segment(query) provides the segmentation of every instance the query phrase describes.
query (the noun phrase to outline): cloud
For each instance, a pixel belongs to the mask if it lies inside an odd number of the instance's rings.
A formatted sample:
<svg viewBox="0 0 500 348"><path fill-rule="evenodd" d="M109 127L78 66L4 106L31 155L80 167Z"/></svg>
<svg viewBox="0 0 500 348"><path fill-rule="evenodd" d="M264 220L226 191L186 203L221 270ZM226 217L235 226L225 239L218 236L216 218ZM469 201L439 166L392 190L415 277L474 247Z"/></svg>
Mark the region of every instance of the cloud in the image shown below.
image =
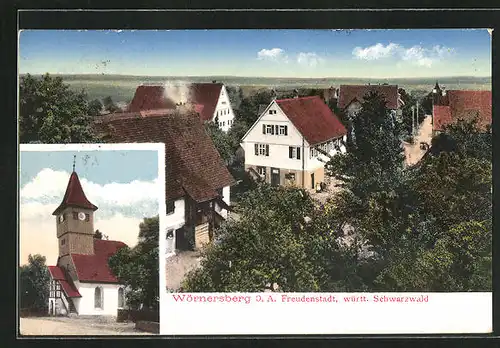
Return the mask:
<svg viewBox="0 0 500 348"><path fill-rule="evenodd" d="M280 48L273 48L271 49L261 49L257 54L257 59L260 60L281 61L287 62L288 58L285 54L284 50Z"/></svg>
<svg viewBox="0 0 500 348"><path fill-rule="evenodd" d="M388 57L394 54L400 47L399 45L394 43L390 43L385 46L380 43L365 48L359 47L355 47L352 52L354 56L358 59L369 60L374 60L382 58Z"/></svg>
<svg viewBox="0 0 500 348"><path fill-rule="evenodd" d="M136 244L139 230L139 225L143 218L158 215L159 201L164 197L158 179L151 181L140 181L136 180L128 183L111 183L102 185L80 178L83 189L88 199L99 207L94 216L94 229L98 229L112 240L120 240L132 247ZM38 173L34 178L23 186L20 191L20 249L19 260L21 264L27 262L28 255L38 253L47 257L48 264L56 264L58 251L58 243L56 235L56 218L51 214L60 203L65 192L70 173L63 171L56 171L46 167Z"/></svg>
<svg viewBox="0 0 500 348"><path fill-rule="evenodd" d="M162 197L162 192L160 183L158 177L156 180L147 182L135 180L128 183L111 183L103 185L91 182L84 178L80 178L83 189L88 199L93 203L98 206L101 217L111 216L117 213L121 213L125 216L138 218L146 216L155 216L158 212L159 202ZM38 214L47 214L45 210L36 210L39 209L49 209L56 208L61 201L64 195L70 174L64 171L55 171L49 168L45 168L38 173L31 181L27 183L21 188L20 193L22 213L27 218L38 218Z"/></svg>
<svg viewBox="0 0 500 348"><path fill-rule="evenodd" d="M355 58L365 60L374 60L392 57L398 58L402 61L415 65L425 67L431 67L436 62L444 59L451 55L454 51L452 48L436 45L430 48L426 48L419 45L415 45L408 48L398 44L390 43L384 46L383 44L378 43L374 45L365 48L359 47L355 47L352 53Z"/></svg>
<svg viewBox="0 0 500 348"><path fill-rule="evenodd" d="M19 247L19 262L21 265L27 263L29 254L40 254L46 257L48 265L56 265L58 254L58 240L56 234L56 221L55 217L51 216L51 208L46 207L41 210L49 212L49 215L41 216L36 220L28 220L21 216L20 222ZM102 219L97 212L94 225L94 229L98 229L111 240L118 240L127 244L128 246L133 247L137 244L139 229L139 225L142 221L142 219L127 217L120 214L116 214L108 218ZM25 207L21 211L21 215L23 211Z"/></svg>
<svg viewBox="0 0 500 348"><path fill-rule="evenodd" d="M315 67L323 63L324 59L317 55L316 53L312 52L300 52L297 57L297 62L302 65L311 67Z"/></svg>

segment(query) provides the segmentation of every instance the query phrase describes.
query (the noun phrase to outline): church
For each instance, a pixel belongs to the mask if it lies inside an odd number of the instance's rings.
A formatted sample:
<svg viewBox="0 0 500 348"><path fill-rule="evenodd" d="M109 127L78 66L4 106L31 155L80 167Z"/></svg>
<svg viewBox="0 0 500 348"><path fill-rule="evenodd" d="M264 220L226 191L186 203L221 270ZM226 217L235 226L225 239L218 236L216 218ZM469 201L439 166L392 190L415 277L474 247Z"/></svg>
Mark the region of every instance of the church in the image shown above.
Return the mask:
<svg viewBox="0 0 500 348"><path fill-rule="evenodd" d="M56 218L56 226L59 254L56 266L47 266L51 277L49 293L49 315L97 315L116 316L118 308L125 308L125 287L117 279L108 266L108 259L121 248L126 246L124 242L98 239L94 238L94 213L98 208L88 200L83 190L78 175L73 169L62 202L53 213Z"/></svg>

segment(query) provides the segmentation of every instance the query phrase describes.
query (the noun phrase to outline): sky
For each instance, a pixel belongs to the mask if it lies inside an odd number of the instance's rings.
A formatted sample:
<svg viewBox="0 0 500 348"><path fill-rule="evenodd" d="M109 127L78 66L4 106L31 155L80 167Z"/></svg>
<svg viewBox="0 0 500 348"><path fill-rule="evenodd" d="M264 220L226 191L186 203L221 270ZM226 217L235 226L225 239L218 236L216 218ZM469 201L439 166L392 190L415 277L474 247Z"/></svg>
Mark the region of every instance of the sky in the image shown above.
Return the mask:
<svg viewBox="0 0 500 348"><path fill-rule="evenodd" d="M485 29L410 29L406 30L160 30L137 30L99 31L39 30L21 31L19 38L19 72L35 74L51 73L70 74L113 74L147 76L238 76L261 77L371 77L375 78L467 76L491 77L491 34Z"/></svg>
<svg viewBox="0 0 500 348"><path fill-rule="evenodd" d="M74 155L76 155L75 168L87 198L99 208L94 213L94 229L98 229L111 240L119 240L132 247L136 244L140 224L143 218L158 215L160 198L162 200L162 184L158 178L158 150L131 150L127 151L111 150L87 151L20 151L20 249L19 260L20 264L26 263L29 254L40 254L46 257L48 265L55 265L58 257L58 243L56 235L56 218L51 214L62 201L72 169Z"/></svg>

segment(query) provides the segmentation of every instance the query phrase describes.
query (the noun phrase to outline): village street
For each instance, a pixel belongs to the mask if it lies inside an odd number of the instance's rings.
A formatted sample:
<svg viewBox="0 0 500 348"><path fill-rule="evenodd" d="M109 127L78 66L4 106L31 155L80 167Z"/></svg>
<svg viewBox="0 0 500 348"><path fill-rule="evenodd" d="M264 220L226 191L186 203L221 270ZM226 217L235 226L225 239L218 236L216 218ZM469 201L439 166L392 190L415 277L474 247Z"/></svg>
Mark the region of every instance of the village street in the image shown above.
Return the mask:
<svg viewBox="0 0 500 348"><path fill-rule="evenodd" d="M418 162L422 157L425 154L426 150L420 149L420 143L424 142L430 145L432 137L432 125L431 121L432 119L430 115L426 115L426 117L423 121L414 140L413 144L408 143L404 143L405 156L407 165L412 165Z"/></svg>
<svg viewBox="0 0 500 348"><path fill-rule="evenodd" d="M39 336L51 335L59 336L66 335L151 335L151 333L135 330L135 323L129 323L105 322L102 320L98 320L94 318L79 318L57 317L51 317L35 318L20 318L20 335L41 335Z"/></svg>

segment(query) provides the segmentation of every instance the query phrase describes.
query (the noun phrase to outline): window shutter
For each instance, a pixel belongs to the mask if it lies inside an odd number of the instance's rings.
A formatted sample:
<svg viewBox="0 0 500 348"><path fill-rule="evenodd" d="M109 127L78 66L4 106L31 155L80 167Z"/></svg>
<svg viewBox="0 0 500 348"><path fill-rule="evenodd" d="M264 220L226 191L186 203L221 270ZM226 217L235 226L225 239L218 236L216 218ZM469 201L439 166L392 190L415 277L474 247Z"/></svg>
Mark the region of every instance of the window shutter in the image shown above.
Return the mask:
<svg viewBox="0 0 500 348"><path fill-rule="evenodd" d="M285 124L284 129L285 135L287 135L287 127Z"/></svg>
<svg viewBox="0 0 500 348"><path fill-rule="evenodd" d="M266 144L266 156L269 156L269 146L270 145Z"/></svg>
<svg viewBox="0 0 500 348"><path fill-rule="evenodd" d="M278 135L279 135L279 126L277 125L275 125L275 134Z"/></svg>
<svg viewBox="0 0 500 348"><path fill-rule="evenodd" d="M297 147L297 159L300 159L301 157L301 153L300 152L301 148L299 147Z"/></svg>
<svg viewBox="0 0 500 348"><path fill-rule="evenodd" d="M263 123L262 128L263 134L266 134L266 125L264 124Z"/></svg>
<svg viewBox="0 0 500 348"><path fill-rule="evenodd" d="M255 155L258 155L258 144L254 144L255 151Z"/></svg>
<svg viewBox="0 0 500 348"><path fill-rule="evenodd" d="M289 158L293 158L293 147L289 147Z"/></svg>

